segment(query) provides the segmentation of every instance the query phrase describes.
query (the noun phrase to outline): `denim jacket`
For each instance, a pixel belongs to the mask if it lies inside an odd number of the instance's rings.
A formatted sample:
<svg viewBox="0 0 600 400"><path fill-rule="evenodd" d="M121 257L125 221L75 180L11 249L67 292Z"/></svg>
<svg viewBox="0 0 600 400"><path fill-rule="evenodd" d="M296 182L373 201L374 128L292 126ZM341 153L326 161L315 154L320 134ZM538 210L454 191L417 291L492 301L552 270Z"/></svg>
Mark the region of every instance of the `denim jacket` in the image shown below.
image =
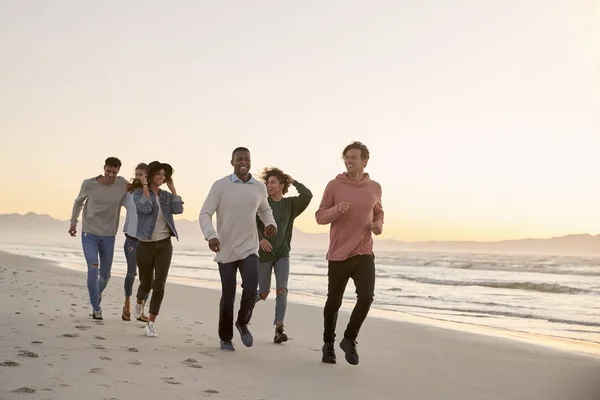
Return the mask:
<svg viewBox="0 0 600 400"><path fill-rule="evenodd" d="M158 215L158 207L155 207L157 198L151 190L149 200L143 194L143 188L138 188L133 193L133 198L137 211L138 216L137 229L137 233L136 237L143 240L147 240L151 239L156 223ZM164 217L170 228L171 232L171 236L175 236L178 241L178 234L176 230L173 215L183 213L183 203L180 196L173 196L169 191L159 190L159 195L158 197Z"/></svg>

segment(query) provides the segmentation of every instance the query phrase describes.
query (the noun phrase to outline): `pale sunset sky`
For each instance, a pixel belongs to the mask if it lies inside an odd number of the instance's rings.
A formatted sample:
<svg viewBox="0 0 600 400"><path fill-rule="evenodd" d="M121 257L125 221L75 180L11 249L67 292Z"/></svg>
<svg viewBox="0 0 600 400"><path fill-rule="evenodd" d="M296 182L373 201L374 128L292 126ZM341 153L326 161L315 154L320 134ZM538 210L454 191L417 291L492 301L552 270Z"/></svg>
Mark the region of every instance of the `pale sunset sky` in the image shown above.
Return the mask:
<svg viewBox="0 0 600 400"><path fill-rule="evenodd" d="M116 156L124 162L120 174L129 179L137 162L159 160L173 164L175 183L186 204L183 218L195 220L212 182L232 171L229 161L234 146L250 147L254 173L268 165L278 166L314 191L315 199L295 225L305 232L326 232L329 227L317 225L313 217L327 182L342 170L341 149L355 139L369 145L372 157L366 171L382 185L386 221L382 237L403 240L493 240L600 232L600 3L596 0L570 0L276 1L50 1L0 0L0 164L4 178L0 213L43 213L67 220L82 180L101 173L105 157Z"/></svg>

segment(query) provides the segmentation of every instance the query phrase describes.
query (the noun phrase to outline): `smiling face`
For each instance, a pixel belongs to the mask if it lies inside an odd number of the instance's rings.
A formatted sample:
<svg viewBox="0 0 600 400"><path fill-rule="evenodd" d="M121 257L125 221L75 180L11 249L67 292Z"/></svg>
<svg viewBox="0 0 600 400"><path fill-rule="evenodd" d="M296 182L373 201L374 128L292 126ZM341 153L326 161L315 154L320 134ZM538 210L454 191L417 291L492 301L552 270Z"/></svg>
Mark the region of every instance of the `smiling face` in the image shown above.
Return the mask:
<svg viewBox="0 0 600 400"><path fill-rule="evenodd" d="M278 197L282 196L282 192L284 187L284 184L279 181L276 176L270 176L267 181L266 184L267 189L269 196L274 197Z"/></svg>
<svg viewBox="0 0 600 400"><path fill-rule="evenodd" d="M349 174L354 173L360 173L364 172L364 170L367 164L367 160L362 158L360 149L348 149L343 158L345 166L346 166L346 170Z"/></svg>
<svg viewBox="0 0 600 400"><path fill-rule="evenodd" d="M166 178L165 171L164 169L160 169L159 171L155 173L155 174L152 178L152 183L158 187L165 183Z"/></svg>
<svg viewBox="0 0 600 400"><path fill-rule="evenodd" d="M147 173L146 169L145 169L140 168L135 170L135 179L139 180L143 177L147 175Z"/></svg>
<svg viewBox="0 0 600 400"><path fill-rule="evenodd" d="M111 184L115 182L115 180L118 175L120 168L118 167L106 165L104 167L104 179L107 184Z"/></svg>
<svg viewBox="0 0 600 400"><path fill-rule="evenodd" d="M240 150L234 153L230 164L234 167L234 173L239 177L244 177L248 175L251 167L250 151Z"/></svg>

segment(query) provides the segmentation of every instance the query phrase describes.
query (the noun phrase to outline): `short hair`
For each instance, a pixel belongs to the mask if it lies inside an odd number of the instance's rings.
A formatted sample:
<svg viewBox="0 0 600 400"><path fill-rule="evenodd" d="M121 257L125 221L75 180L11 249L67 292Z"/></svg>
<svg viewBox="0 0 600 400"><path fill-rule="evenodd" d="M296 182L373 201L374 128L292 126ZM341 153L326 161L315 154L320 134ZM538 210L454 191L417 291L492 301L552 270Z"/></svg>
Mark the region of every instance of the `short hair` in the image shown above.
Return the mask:
<svg viewBox="0 0 600 400"><path fill-rule="evenodd" d="M232 153L232 161L235 154L235 153L239 152L244 151L249 153L250 152L248 148L244 147L238 147L234 149Z"/></svg>
<svg viewBox="0 0 600 400"><path fill-rule="evenodd" d="M284 185L282 189L282 194L287 194L290 184L288 176L280 169L275 167L265 167L260 175L260 179L266 184L271 176L275 177L280 183Z"/></svg>
<svg viewBox="0 0 600 400"><path fill-rule="evenodd" d="M361 151L361 159L366 160L368 160L370 156L370 153L366 145L359 141L354 141L345 147L342 154L342 157L344 157L348 151L353 149L357 149Z"/></svg>
<svg viewBox="0 0 600 400"><path fill-rule="evenodd" d="M120 169L122 165L121 161L118 158L114 157L108 157L105 161L105 167L107 166L119 168Z"/></svg>

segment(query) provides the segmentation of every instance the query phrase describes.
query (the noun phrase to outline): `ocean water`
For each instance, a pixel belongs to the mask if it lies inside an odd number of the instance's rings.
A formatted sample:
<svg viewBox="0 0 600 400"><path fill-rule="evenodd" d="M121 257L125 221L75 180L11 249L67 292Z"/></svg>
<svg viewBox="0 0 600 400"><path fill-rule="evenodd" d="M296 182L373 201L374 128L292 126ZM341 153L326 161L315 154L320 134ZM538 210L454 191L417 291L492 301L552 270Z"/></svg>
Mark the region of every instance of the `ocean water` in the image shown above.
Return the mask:
<svg viewBox="0 0 600 400"><path fill-rule="evenodd" d="M393 313L402 313L434 320L449 321L600 343L600 257L549 256L392 252L376 252L377 281L373 307ZM291 273L289 281L289 301L324 305L327 286L327 265L323 250L310 251L296 249L291 256ZM203 246L190 246L175 244L170 276L173 281L190 285L213 288L220 288L219 274L211 252ZM0 244L0 250L55 261L67 268L86 270L81 248L78 242L71 245L47 246ZM115 250L113 275L124 275L126 268L121 242ZM350 280L345 296L349 301L355 300L354 287ZM112 284L123 284L119 278L113 278Z"/></svg>

